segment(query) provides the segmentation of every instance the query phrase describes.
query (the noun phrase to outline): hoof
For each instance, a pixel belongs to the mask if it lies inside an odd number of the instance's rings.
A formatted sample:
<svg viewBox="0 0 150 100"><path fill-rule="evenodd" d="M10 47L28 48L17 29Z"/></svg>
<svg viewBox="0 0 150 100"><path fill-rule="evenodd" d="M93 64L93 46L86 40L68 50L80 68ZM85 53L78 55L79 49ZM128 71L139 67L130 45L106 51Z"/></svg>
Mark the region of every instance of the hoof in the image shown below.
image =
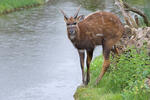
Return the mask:
<svg viewBox="0 0 150 100"><path fill-rule="evenodd" d="M77 87L77 88L81 88L86 86L86 85L82 83L82 84Z"/></svg>
<svg viewBox="0 0 150 100"><path fill-rule="evenodd" d="M95 82L94 86L97 86L98 84L99 83Z"/></svg>
<svg viewBox="0 0 150 100"><path fill-rule="evenodd" d="M85 83L83 84L88 85L89 81L85 81Z"/></svg>
<svg viewBox="0 0 150 100"><path fill-rule="evenodd" d="M98 85L100 80L98 79L97 79L94 85L95 86L97 86Z"/></svg>

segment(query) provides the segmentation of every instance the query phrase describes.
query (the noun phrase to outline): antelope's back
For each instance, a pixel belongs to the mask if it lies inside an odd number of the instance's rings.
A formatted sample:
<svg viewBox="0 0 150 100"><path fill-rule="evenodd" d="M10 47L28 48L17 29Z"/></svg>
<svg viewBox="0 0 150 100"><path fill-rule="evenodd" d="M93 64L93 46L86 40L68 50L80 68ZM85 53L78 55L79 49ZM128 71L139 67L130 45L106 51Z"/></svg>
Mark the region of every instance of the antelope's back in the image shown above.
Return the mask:
<svg viewBox="0 0 150 100"><path fill-rule="evenodd" d="M121 37L123 32L124 32L124 29L122 24L120 20L116 15L109 12L96 12L92 14L91 14L84 19L79 25L80 25L80 29L82 32L86 32L87 34L87 30L89 34L95 34L100 33L104 35L104 37L112 37L112 35L115 36Z"/></svg>

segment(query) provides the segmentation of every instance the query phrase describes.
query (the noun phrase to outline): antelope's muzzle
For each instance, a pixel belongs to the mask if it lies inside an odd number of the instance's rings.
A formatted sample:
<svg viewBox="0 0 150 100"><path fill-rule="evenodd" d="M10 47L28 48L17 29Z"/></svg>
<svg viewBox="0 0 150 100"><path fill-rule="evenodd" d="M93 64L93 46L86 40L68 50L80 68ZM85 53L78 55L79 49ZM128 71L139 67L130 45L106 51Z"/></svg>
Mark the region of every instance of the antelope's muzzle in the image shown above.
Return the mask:
<svg viewBox="0 0 150 100"><path fill-rule="evenodd" d="M69 35L73 35L72 36L76 34L76 27L72 26L73 27L68 27L68 31Z"/></svg>
<svg viewBox="0 0 150 100"><path fill-rule="evenodd" d="M75 35L75 30L73 29L69 29L70 36L71 35Z"/></svg>

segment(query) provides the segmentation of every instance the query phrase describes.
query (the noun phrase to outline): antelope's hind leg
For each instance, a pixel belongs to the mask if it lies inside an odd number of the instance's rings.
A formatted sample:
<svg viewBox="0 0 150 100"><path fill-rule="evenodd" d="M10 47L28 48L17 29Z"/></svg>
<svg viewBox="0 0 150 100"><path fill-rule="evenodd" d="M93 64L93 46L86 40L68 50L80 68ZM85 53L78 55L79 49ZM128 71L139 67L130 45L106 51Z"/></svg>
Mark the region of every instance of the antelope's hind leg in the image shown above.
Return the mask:
<svg viewBox="0 0 150 100"><path fill-rule="evenodd" d="M96 81L96 83L97 85L102 78L105 73L109 67L110 65L110 52L112 49L112 48L117 42L117 41L121 38L117 37L116 38L104 40L102 42L103 52L104 62L103 63L101 72L98 77ZM117 55L118 51L118 50L115 46L114 51Z"/></svg>
<svg viewBox="0 0 150 100"><path fill-rule="evenodd" d="M109 67L110 65L110 52L112 48L113 44L116 44L114 43L115 41L114 40L104 41L103 39L102 45L103 51L103 55L104 59L101 71L96 81L96 85L95 83L96 86L102 78L105 73Z"/></svg>
<svg viewBox="0 0 150 100"><path fill-rule="evenodd" d="M105 73L107 70L110 64L109 56L110 54L110 50L112 49L103 49L104 62L103 63L101 71L96 81L96 85L95 83L96 86L102 78Z"/></svg>

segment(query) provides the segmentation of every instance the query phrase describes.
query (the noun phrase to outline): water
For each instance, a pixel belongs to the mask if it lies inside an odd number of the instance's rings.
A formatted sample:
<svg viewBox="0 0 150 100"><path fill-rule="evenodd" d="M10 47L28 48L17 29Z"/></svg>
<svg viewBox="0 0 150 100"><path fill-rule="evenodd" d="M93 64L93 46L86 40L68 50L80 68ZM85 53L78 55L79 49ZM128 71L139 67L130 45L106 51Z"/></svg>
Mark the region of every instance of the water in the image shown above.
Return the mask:
<svg viewBox="0 0 150 100"><path fill-rule="evenodd" d="M73 95L77 87L77 86L81 84L81 73L78 55L76 50L68 39L67 37L65 24L63 18L62 14L59 12L58 8L64 9L69 15L73 14L73 10L77 9L78 5L72 2L65 1L66 3L61 2L59 3L50 4L43 6L13 13L4 16L0 16L0 100L73 100ZM86 14L90 12L82 8L80 12Z"/></svg>
<svg viewBox="0 0 150 100"><path fill-rule="evenodd" d="M59 12L59 8L63 9L68 15L72 15L79 5L79 2L68 1L64 0L64 1L60 0L59 2L54 2L52 5L51 3L46 5L9 14L8 15L0 16L0 100L73 100L73 95L75 91L77 86L81 84L81 72L78 55L76 50L68 39L67 37L65 24L63 18L62 14ZM101 10L111 11L116 13L119 12L113 9L113 3L108 2L112 0L108 0L102 3L100 8L102 8ZM80 14L84 14L87 15L92 11L81 8ZM101 51L100 46L94 51L94 56L100 55Z"/></svg>

